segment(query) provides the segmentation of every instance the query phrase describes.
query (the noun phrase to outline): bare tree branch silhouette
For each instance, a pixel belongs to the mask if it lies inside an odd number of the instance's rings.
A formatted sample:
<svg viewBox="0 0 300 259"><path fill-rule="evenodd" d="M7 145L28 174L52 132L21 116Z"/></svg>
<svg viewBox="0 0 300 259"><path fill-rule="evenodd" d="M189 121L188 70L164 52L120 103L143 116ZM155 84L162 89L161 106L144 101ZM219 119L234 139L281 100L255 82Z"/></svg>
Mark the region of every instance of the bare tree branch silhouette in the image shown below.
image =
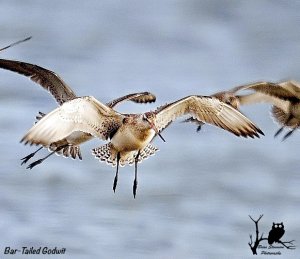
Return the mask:
<svg viewBox="0 0 300 259"><path fill-rule="evenodd" d="M257 255L257 251L256 251L259 244L262 240L266 240L268 239L263 237L263 232L259 238L259 233L258 224L259 220L263 217L263 213L257 220L254 220L249 214L250 219L255 223L256 231L256 236L254 244L253 243L252 236L250 233L250 242L248 244L250 247L252 251L253 255Z"/></svg>
<svg viewBox="0 0 300 259"><path fill-rule="evenodd" d="M293 240L289 241L283 241L285 242L281 241L276 242L284 246L285 248L290 249L294 249L297 247L292 243L296 240ZM290 244L291 245L286 245L286 244Z"/></svg>

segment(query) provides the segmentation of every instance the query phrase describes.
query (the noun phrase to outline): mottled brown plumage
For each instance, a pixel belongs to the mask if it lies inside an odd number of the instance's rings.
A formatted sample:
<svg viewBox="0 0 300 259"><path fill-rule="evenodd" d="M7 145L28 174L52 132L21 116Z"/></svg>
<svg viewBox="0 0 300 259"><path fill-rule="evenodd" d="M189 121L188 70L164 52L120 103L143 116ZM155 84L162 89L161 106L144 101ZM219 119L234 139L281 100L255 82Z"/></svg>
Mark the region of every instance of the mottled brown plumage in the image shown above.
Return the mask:
<svg viewBox="0 0 300 259"><path fill-rule="evenodd" d="M189 114L199 121L211 124L224 129L238 136L249 137L258 137L261 130L242 114L235 109L214 97L200 96L189 96L182 99L158 108L155 112L147 112L143 114L122 114L103 104L91 96L87 96L66 102L62 105L46 115L33 126L27 133L22 140L31 144L39 144L47 147L53 143L57 143L63 139L75 146L78 144L78 134L82 132L101 139L106 140L110 139L109 143L102 147L93 150L93 154L101 160L99 161L105 161L113 165L117 165L117 171L113 189L115 190L117 182L118 167L121 160L121 165L129 164L135 161L135 178L133 190L135 197L137 184L137 163L141 161L140 154L145 158L151 153L145 151L151 149L152 154L156 151L155 147L149 148L149 144L155 136L177 118L186 114ZM59 148L65 148L62 144Z"/></svg>
<svg viewBox="0 0 300 259"><path fill-rule="evenodd" d="M32 80L40 85L50 93L55 99L59 105L71 100L78 98L72 89L54 72L39 66L19 61L0 59L0 68L9 70L23 75L28 77ZM93 138L91 134L83 132L76 132L77 140L70 142L66 139L60 139L56 141L59 143L50 143L52 146L52 151L55 151L54 147L60 147L63 143L67 146L62 149L58 149L56 153L62 156L82 159L79 145ZM146 103L155 102L156 98L152 93L146 92L139 93L135 93L126 95L116 99L106 104L112 108L121 103L125 101L132 101L138 103ZM34 152L23 158L22 164L27 162L36 152ZM40 111L36 118L39 121L45 114ZM112 127L111 125L107 125L107 127ZM28 38L20 42L30 39ZM112 130L108 132L111 134ZM74 137L73 133L72 140Z"/></svg>
<svg viewBox="0 0 300 259"><path fill-rule="evenodd" d="M287 81L278 83L266 82L258 82L246 85L239 86L226 91L219 92L211 96L213 96L237 109L242 105L253 104L263 102L272 104L272 114L276 122L277 122L282 126L275 135L276 136L285 128L291 128L292 130L285 135L284 139L291 135L300 125L300 85L295 81ZM189 118L184 122L193 122L198 124L197 130L199 130L203 123L199 123L191 118ZM241 91L248 91L254 91L254 93L240 95L236 94Z"/></svg>
<svg viewBox="0 0 300 259"><path fill-rule="evenodd" d="M28 168L32 168L43 161L52 154L56 152L75 157L80 154L79 145L93 137L106 141L111 140L107 144L93 150L93 154L101 161L117 166L113 189L115 191L117 184L119 165L135 164L135 178L133 186L133 193L135 198L137 186L137 163L159 150L150 143L157 134L161 137L160 132L176 119L184 115L190 115L197 121L201 123L207 123L224 129L238 136L249 137L258 137L263 132L240 112L214 96L207 96L191 95L160 107L155 111L142 114L123 114L115 111L112 107L125 100L131 100L135 102L151 102L155 100L155 96L147 92L134 94L122 97L105 105L92 96L76 97L75 93L53 72L38 66L22 62L0 59L0 68L8 69L28 76L47 90L53 95L60 106L47 114L40 113L37 123L25 134L21 141L30 144L41 145L54 151L47 156L30 164Z"/></svg>
<svg viewBox="0 0 300 259"><path fill-rule="evenodd" d="M241 105L252 104L256 103L261 102L269 103L273 105L272 114L276 122L278 122L282 127L276 132L275 137L285 128L292 128L283 138L283 140L290 136L300 125L300 85L295 81L286 81L278 83L265 82L261 82L235 88L231 92L236 92L242 90L250 90L255 91L254 93L245 95L237 95L236 97Z"/></svg>
<svg viewBox="0 0 300 259"><path fill-rule="evenodd" d="M12 60L0 59L0 68L9 70L23 75L29 77L33 81L40 85L52 95L58 103L60 105L67 101L74 99L76 95L70 87L55 73L42 67L35 65L23 62L17 61Z"/></svg>
<svg viewBox="0 0 300 259"><path fill-rule="evenodd" d="M203 122L211 124L217 126L230 132L238 136L249 137L259 137L258 133L263 134L261 130L236 109L220 100L216 97L212 96L189 96L170 104L161 107L156 111L157 117L157 121L159 121L158 129L160 130L167 126L175 119L180 116L191 114L196 122L202 124Z"/></svg>
<svg viewBox="0 0 300 259"><path fill-rule="evenodd" d="M156 101L156 96L152 94L149 92L143 92L139 93L136 93L123 96L112 101L106 104L108 106L112 108L113 108L118 104L124 101L130 101L128 100L138 103L151 103Z"/></svg>

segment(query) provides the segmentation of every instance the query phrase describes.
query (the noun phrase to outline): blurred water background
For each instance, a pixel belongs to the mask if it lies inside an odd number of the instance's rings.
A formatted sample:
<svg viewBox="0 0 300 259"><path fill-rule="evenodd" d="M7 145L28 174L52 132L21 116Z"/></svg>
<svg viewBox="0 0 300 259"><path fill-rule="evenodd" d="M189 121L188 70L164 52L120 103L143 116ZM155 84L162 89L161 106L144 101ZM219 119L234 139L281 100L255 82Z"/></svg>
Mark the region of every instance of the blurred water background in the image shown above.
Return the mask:
<svg viewBox="0 0 300 259"><path fill-rule="evenodd" d="M82 146L83 162L54 156L30 171L20 166L20 159L35 149L20 144L19 140L31 126L38 111L48 112L58 106L50 95L25 77L8 71L0 70L0 131L1 135L0 156L0 258L40 258L44 256L3 256L4 247L19 248L23 246L66 247L66 254L62 258L253 258L248 245L250 233L254 234L254 225L248 217L249 213L256 219L261 213L260 229L267 235L273 222L284 222L286 232L283 239L300 241L300 193L299 150L300 136L298 132L285 142L272 138L278 127L269 116L270 106L262 104L250 107L243 107L243 111L262 128L266 136L260 139L240 139L222 130L206 125L198 135L194 126L176 122L163 133L166 143L157 138L154 143L161 151L139 166L139 186L136 200L132 198L133 167L121 168L119 183L116 194L111 191L115 169L94 160L90 150L104 142L94 140ZM220 90L243 84L261 80L277 81L288 79L300 80L300 1L177 1L108 1L33 1L12 1L0 1L0 47L28 36L34 36L30 41L0 53L2 58L20 60L40 65L56 72L80 95L93 95L104 103L129 92L150 91L157 95L157 103L149 105L125 104L117 108L123 112L143 112L190 94L208 95ZM300 247L295 250L280 250L283 258L299 258Z"/></svg>

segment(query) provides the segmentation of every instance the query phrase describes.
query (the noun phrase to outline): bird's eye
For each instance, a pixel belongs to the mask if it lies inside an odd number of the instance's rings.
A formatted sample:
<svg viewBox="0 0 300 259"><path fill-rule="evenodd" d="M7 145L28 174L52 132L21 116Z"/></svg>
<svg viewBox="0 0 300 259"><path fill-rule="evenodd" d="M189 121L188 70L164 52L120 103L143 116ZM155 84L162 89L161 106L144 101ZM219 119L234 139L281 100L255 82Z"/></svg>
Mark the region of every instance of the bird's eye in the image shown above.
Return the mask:
<svg viewBox="0 0 300 259"><path fill-rule="evenodd" d="M234 100L234 98L232 97L228 97L228 99L226 101L227 104L231 104Z"/></svg>

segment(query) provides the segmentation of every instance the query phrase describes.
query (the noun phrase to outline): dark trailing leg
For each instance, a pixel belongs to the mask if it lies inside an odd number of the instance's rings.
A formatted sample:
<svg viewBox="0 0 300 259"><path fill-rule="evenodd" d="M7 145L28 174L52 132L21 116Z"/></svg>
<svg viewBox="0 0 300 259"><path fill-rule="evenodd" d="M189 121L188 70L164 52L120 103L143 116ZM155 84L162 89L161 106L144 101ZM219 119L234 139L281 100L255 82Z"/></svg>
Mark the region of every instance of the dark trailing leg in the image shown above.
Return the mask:
<svg viewBox="0 0 300 259"><path fill-rule="evenodd" d="M133 186L133 194L134 198L136 197L136 193L138 181L137 180L137 167L138 159L140 154L140 150L139 150L135 158L135 176Z"/></svg>
<svg viewBox="0 0 300 259"><path fill-rule="evenodd" d="M41 147L39 148L34 152L21 159L22 161L21 165L22 165L28 162L28 160L32 158L35 154L43 148L44 147Z"/></svg>
<svg viewBox="0 0 300 259"><path fill-rule="evenodd" d="M282 141L284 141L285 140L293 134L297 128L294 128L294 129L290 131L283 137Z"/></svg>
<svg viewBox="0 0 300 259"><path fill-rule="evenodd" d="M115 192L117 186L118 178L119 164L120 157L120 153L118 151L117 156L117 167L115 176L113 184L113 191Z"/></svg>
<svg viewBox="0 0 300 259"><path fill-rule="evenodd" d="M275 133L274 138L275 138L283 131L284 127L282 127Z"/></svg>
<svg viewBox="0 0 300 259"><path fill-rule="evenodd" d="M37 165L40 164L49 157L58 151L62 149L67 146L69 145L64 145L60 147L59 147L55 150L48 154L48 155L41 159L37 160L34 162L28 165L29 166L25 169L31 169Z"/></svg>
<svg viewBox="0 0 300 259"><path fill-rule="evenodd" d="M291 114L285 121L283 124L284 126L279 129L275 134L274 137L276 137L281 133L285 126L287 126L289 122L293 119L293 117ZM284 136L283 140L284 140L293 133L288 134L290 133L288 133Z"/></svg>

